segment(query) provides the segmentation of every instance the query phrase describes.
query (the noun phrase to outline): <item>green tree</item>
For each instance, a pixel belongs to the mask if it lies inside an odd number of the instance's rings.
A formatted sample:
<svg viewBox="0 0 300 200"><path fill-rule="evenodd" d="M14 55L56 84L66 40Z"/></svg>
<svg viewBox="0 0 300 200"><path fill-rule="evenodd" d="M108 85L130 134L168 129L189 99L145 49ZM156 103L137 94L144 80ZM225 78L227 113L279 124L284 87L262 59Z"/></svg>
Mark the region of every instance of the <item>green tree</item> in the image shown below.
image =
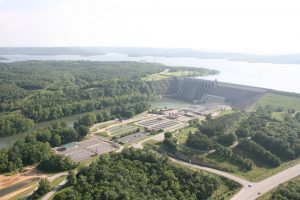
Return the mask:
<svg viewBox="0 0 300 200"><path fill-rule="evenodd" d="M90 126L94 124L96 121L96 115L94 113L91 113L87 114L80 118L78 122L78 125Z"/></svg>
<svg viewBox="0 0 300 200"><path fill-rule="evenodd" d="M172 138L173 134L170 132L165 132L164 134L165 138Z"/></svg>
<svg viewBox="0 0 300 200"><path fill-rule="evenodd" d="M44 178L40 180L39 183L38 189L33 193L32 197L33 199L37 199L47 193L51 190L51 186L50 183L47 178Z"/></svg>
<svg viewBox="0 0 300 200"><path fill-rule="evenodd" d="M69 186L70 185L74 185L78 182L77 181L76 175L74 171L70 170L68 173L68 177L67 178Z"/></svg>
<svg viewBox="0 0 300 200"><path fill-rule="evenodd" d="M50 143L52 147L57 147L61 145L61 139L60 135L56 134L52 135L52 137Z"/></svg>
<svg viewBox="0 0 300 200"><path fill-rule="evenodd" d="M217 137L218 142L223 145L225 146L229 146L233 144L236 140L237 139L235 135L236 134L230 133L228 134L224 134Z"/></svg>
<svg viewBox="0 0 300 200"><path fill-rule="evenodd" d="M84 137L88 134L89 130L89 127L83 125L79 125L81 126L78 126L77 130L80 137Z"/></svg>

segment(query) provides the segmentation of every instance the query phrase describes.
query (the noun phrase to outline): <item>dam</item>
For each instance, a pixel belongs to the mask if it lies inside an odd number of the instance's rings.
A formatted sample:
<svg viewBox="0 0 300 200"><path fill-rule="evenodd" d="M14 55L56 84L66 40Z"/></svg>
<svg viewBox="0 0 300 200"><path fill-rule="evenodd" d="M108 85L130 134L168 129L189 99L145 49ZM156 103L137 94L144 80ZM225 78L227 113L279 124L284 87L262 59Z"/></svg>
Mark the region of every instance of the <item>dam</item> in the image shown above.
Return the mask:
<svg viewBox="0 0 300 200"><path fill-rule="evenodd" d="M242 109L246 109L251 106L259 99L270 90L268 89L256 87L241 85L229 83L219 82L216 80L207 80L191 77L182 77L178 78L174 78L166 79L158 81L154 84L154 88L159 94L168 96L172 96L178 99L192 103L196 104L207 103L223 103L235 107Z"/></svg>

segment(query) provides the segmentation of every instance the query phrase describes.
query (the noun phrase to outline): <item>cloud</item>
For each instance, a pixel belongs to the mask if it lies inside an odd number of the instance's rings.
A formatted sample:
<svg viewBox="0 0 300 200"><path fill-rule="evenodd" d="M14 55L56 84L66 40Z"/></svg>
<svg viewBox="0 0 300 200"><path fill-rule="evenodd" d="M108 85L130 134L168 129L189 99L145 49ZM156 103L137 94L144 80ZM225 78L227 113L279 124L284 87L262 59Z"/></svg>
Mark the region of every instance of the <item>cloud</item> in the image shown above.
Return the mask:
<svg viewBox="0 0 300 200"><path fill-rule="evenodd" d="M300 41L298 37L300 33L300 29L297 25L300 19L300 7L298 1L290 0L267 0L263 1L257 0L248 1L232 0L213 0L209 1L199 0L153 0L149 1L131 0L61 0L52 4L49 8L33 12L19 13L0 12L0 27L5 27L0 33L0 45L10 45L33 46L37 45L52 46L145 46L172 47L187 47L207 49L217 49L227 51L237 51L266 53L273 52L300 52Z"/></svg>

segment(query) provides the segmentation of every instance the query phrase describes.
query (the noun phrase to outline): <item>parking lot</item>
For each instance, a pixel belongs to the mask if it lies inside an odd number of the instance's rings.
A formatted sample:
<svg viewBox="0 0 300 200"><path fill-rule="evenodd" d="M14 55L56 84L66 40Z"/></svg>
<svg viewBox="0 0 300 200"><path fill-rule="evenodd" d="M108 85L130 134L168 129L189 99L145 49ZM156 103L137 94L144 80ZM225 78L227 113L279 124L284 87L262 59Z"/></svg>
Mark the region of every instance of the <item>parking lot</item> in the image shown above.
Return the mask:
<svg viewBox="0 0 300 200"><path fill-rule="evenodd" d="M101 140L97 138L93 138L80 142L77 143L76 147L67 148L65 151L58 151L58 153L63 155L68 156L73 160L77 162L80 162L88 159L93 156L98 155L99 155L115 150L116 148L109 143Z"/></svg>

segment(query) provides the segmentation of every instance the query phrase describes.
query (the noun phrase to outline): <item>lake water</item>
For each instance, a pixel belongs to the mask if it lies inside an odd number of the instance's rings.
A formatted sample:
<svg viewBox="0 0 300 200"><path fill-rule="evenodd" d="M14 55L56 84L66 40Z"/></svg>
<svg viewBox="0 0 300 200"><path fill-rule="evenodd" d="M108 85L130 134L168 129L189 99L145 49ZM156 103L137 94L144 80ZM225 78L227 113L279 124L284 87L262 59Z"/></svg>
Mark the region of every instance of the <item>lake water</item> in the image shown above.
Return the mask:
<svg viewBox="0 0 300 200"><path fill-rule="evenodd" d="M173 66L181 66L200 67L219 70L221 74L205 77L205 79L213 80L217 79L219 81L262 87L284 91L300 93L300 64L282 64L260 63L252 63L236 61L232 61L219 59L208 59L186 58L172 58L148 56L138 57L130 57L124 54L109 53L104 55L93 56L65 55L46 56L40 55L2 55L5 57L9 59L9 60L1 62L9 62L31 60L79 60L102 61L126 61L155 62Z"/></svg>

